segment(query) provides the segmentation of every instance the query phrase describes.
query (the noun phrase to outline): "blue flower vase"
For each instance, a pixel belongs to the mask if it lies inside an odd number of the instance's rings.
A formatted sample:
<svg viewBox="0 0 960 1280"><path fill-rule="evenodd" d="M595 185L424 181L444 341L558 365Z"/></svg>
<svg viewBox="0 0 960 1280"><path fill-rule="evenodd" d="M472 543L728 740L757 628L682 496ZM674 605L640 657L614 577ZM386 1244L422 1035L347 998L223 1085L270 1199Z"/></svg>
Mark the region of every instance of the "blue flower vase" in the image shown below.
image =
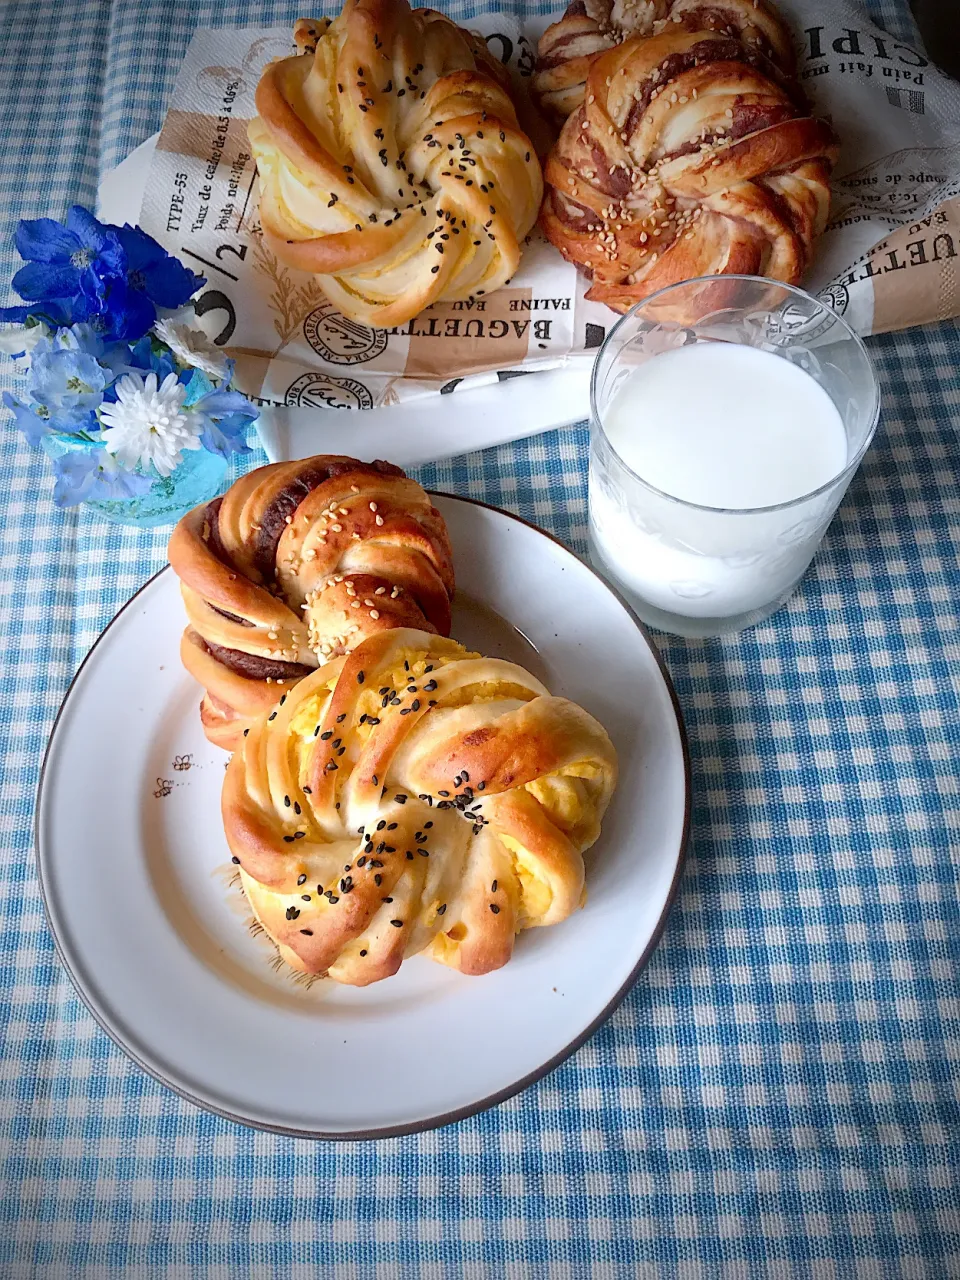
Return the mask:
<svg viewBox="0 0 960 1280"><path fill-rule="evenodd" d="M157 477L149 490L140 496L114 500L88 500L83 505L97 512L103 519L116 524L146 528L173 524L194 507L215 497L221 490L228 468L227 459L202 448L183 453L183 461L168 478ZM100 444L66 439L51 435L40 441L44 450L52 459L68 453L103 448Z"/></svg>

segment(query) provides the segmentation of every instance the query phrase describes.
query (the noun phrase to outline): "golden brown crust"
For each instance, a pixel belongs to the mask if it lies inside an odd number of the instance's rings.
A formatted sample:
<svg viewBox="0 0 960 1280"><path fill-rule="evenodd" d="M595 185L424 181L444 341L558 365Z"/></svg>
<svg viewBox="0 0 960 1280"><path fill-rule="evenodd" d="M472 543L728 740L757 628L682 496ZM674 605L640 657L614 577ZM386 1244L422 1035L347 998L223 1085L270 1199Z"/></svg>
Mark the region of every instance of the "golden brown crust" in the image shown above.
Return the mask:
<svg viewBox="0 0 960 1280"><path fill-rule="evenodd" d="M587 77L594 58L630 37L655 35L665 30L711 31L734 37L750 52L760 55L783 75L793 77L795 61L789 30L764 0L573 0L561 18L549 27L539 41L533 88L543 110L560 124L583 103Z"/></svg>
<svg viewBox="0 0 960 1280"><path fill-rule="evenodd" d="M329 658L356 647L367 636L402 625L448 633L454 584L451 553L444 522L421 487L389 463L365 464L344 456L323 456L263 467L240 478L222 498L189 512L174 529L168 548L169 559L180 580L189 624L180 647L183 664L206 690L201 716L209 739L234 750L249 722L274 703L278 695Z"/></svg>
<svg viewBox="0 0 960 1280"><path fill-rule="evenodd" d="M795 90L770 78L760 58L728 35L669 25L658 35L624 41L591 61L585 101L568 119L545 167L547 188L540 221L545 234L567 259L577 264L594 283L586 296L622 312L664 286L700 275L752 274L797 284L810 259L814 239L825 225L829 204L829 177L839 146L828 123L811 117Z"/></svg>
<svg viewBox="0 0 960 1280"><path fill-rule="evenodd" d="M301 19L295 33L302 55L274 62L265 69L255 95L258 115L248 129L260 176L260 218L266 243L281 260L298 269L316 273L327 296L347 317L384 328L404 323L435 301L462 299L501 287L518 268L521 241L535 222L542 194L541 170L529 140L519 128L506 73L481 40L431 9L411 10L406 0L347 0L340 16L328 25Z"/></svg>
<svg viewBox="0 0 960 1280"><path fill-rule="evenodd" d="M561 922L583 901L583 851L595 841L616 780L616 754L603 728L577 705L551 696L529 673L511 663L474 656L454 642L414 629L378 634L304 679L250 727L227 770L221 802L225 833L255 915L293 968L359 986L393 974L406 956L422 952L467 974L483 974L508 962L520 928Z"/></svg>

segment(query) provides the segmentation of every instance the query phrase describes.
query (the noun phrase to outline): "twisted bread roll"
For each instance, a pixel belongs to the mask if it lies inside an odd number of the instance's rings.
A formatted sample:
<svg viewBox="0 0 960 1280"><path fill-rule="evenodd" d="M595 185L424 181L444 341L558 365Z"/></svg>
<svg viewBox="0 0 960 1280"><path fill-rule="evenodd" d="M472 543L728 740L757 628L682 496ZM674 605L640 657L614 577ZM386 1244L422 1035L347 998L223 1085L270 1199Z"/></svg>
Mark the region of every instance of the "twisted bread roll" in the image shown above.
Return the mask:
<svg viewBox="0 0 960 1280"><path fill-rule="evenodd" d="M760 275L797 284L809 260L814 239L823 230L829 207L829 176L839 145L828 123L810 117L794 97L761 70L757 56L729 36L671 26L659 35L628 40L593 60L588 75L586 100L568 119L546 166L547 192L541 215L542 229L553 244L595 282L586 296L622 312L665 285L698 276L731 273Z"/></svg>
<svg viewBox="0 0 960 1280"><path fill-rule="evenodd" d="M171 536L167 554L180 582L189 622L181 646L182 663L206 690L200 713L209 740L229 750L236 749L245 726L276 703L277 687L293 684L329 658L355 648L368 636L395 627L413 626L447 635L454 584L450 549L444 522L423 489L391 463L364 464L348 457L323 456L262 467L240 478L224 496L185 515Z"/></svg>
<svg viewBox="0 0 960 1280"><path fill-rule="evenodd" d="M372 636L351 654L332 661L291 689L268 716L255 721L227 769L221 806L227 839L255 916L294 969L362 986L395 973L405 957L421 952L466 974L484 974L508 962L519 929L562 921L583 901L583 851L595 841L616 780L616 754L604 729L580 707L550 694L534 677L512 663L472 655L455 642L406 628Z"/></svg>
<svg viewBox="0 0 960 1280"><path fill-rule="evenodd" d="M260 215L265 241L282 262L317 274L323 291L345 316L382 328L405 323L434 301L464 299L500 288L518 269L521 242L535 222L542 195L541 171L529 139L519 129L503 68L488 52L483 42L431 9L411 11L405 0L347 0L342 13L333 23L300 21L296 35L305 54L275 62L266 68L256 93L257 116L248 129L260 176Z"/></svg>
<svg viewBox="0 0 960 1280"><path fill-rule="evenodd" d="M656 34L672 26L684 31L716 31L737 38L749 52L761 55L788 77L794 73L794 56L788 30L775 13L760 0L573 0L559 21L548 27L538 44L538 57L533 82L534 92L546 113L561 122L582 103L589 66L597 55L631 37Z"/></svg>

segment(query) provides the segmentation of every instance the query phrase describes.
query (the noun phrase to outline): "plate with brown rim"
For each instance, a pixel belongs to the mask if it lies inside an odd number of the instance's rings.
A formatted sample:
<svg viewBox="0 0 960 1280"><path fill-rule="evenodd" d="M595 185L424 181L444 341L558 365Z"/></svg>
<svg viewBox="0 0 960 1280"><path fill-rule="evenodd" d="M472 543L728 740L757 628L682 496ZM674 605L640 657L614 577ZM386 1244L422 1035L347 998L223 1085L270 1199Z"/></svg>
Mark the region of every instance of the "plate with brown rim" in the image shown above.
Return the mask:
<svg viewBox="0 0 960 1280"><path fill-rule="evenodd" d="M646 632L623 601L582 561L540 530L491 506L435 494L458 555L453 635L468 646L524 664L554 692L580 703L606 727L618 751L621 777L599 840L587 854L587 905L560 925L522 932L509 965L483 977L467 977L415 955L393 977L365 989L297 980L251 925L220 826L219 796L227 757L204 738L197 713L198 689L179 665L178 648L184 621L177 580L168 569L154 576L108 625L75 676L55 722L41 776L36 823L38 864L46 911L58 952L80 995L99 1024L143 1070L200 1107L238 1122L296 1136L337 1139L384 1137L436 1127L494 1105L537 1080L575 1051L613 1011L633 984L660 936L679 880L690 822L689 768L682 720L670 680Z"/></svg>

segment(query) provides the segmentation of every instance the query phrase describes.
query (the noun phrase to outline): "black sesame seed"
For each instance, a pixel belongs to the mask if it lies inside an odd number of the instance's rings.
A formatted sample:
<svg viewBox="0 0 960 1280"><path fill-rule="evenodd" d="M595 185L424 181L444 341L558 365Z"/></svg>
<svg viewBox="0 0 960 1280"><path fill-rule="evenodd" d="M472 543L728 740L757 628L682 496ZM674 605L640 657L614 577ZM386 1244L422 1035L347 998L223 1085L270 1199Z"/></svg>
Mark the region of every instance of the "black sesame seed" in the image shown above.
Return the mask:
<svg viewBox="0 0 960 1280"><path fill-rule="evenodd" d="M375 884L379 887L382 882L382 877L378 872L374 877Z"/></svg>
<svg viewBox="0 0 960 1280"><path fill-rule="evenodd" d="M298 802L294 802L294 810L296 815L301 815L302 813L301 807Z"/></svg>
<svg viewBox="0 0 960 1280"><path fill-rule="evenodd" d="M313 936L313 931L305 928L300 930L300 933L307 936Z"/></svg>
<svg viewBox="0 0 960 1280"><path fill-rule="evenodd" d="M424 857L429 857L429 851L425 848L419 848L417 852Z"/></svg>
<svg viewBox="0 0 960 1280"><path fill-rule="evenodd" d="M430 692L434 691L437 687L437 682L434 680L427 682L423 687L423 692Z"/></svg>
<svg viewBox="0 0 960 1280"><path fill-rule="evenodd" d="M494 879L491 886L491 892L496 893L498 888L498 880Z"/></svg>
<svg viewBox="0 0 960 1280"><path fill-rule="evenodd" d="M358 671L356 679L358 684L363 684L365 677L365 673L362 671Z"/></svg>
<svg viewBox="0 0 960 1280"><path fill-rule="evenodd" d="M294 838L292 835L284 835L283 838L284 842L291 843L293 842Z"/></svg>
<svg viewBox="0 0 960 1280"><path fill-rule="evenodd" d="M307 902L311 901L311 896L308 894L302 894L301 897L302 900Z"/></svg>
<svg viewBox="0 0 960 1280"><path fill-rule="evenodd" d="M321 736L321 741L327 741L331 739L333 735L333 731L328 731L324 732Z"/></svg>
<svg viewBox="0 0 960 1280"><path fill-rule="evenodd" d="M410 713L411 708L403 708L400 712L400 716L404 716Z"/></svg>
<svg viewBox="0 0 960 1280"><path fill-rule="evenodd" d="M300 910L293 906L289 906L286 910L286 920L292 920L298 918L300 914Z"/></svg>
<svg viewBox="0 0 960 1280"><path fill-rule="evenodd" d="M336 719L336 723L342 723L346 717L346 713L341 713Z"/></svg>
<svg viewBox="0 0 960 1280"><path fill-rule="evenodd" d="M327 894L328 901L331 905L336 904L339 900L339 896L332 893L332 891Z"/></svg>
<svg viewBox="0 0 960 1280"><path fill-rule="evenodd" d="M394 919L390 921L391 925L398 928L403 926L403 921L398 919Z"/></svg>
<svg viewBox="0 0 960 1280"><path fill-rule="evenodd" d="M485 788L486 784L484 781L480 781L477 785L477 790L482 792Z"/></svg>
<svg viewBox="0 0 960 1280"><path fill-rule="evenodd" d="M414 854L410 851L406 851L406 859L409 860L413 860L414 858Z"/></svg>
<svg viewBox="0 0 960 1280"><path fill-rule="evenodd" d="M377 775L373 775L371 780L373 785L378 785L378 779Z"/></svg>
<svg viewBox="0 0 960 1280"><path fill-rule="evenodd" d="M394 796L395 803L406 804L407 796L401 793Z"/></svg>
<svg viewBox="0 0 960 1280"><path fill-rule="evenodd" d="M338 198L336 194L334 194L328 203L327 207L329 208L334 206L337 202Z"/></svg>
<svg viewBox="0 0 960 1280"><path fill-rule="evenodd" d="M439 272L440 268L439 264L431 268L431 274L435 274Z"/></svg>
<svg viewBox="0 0 960 1280"><path fill-rule="evenodd" d="M367 721L369 725L373 726L377 725L381 722L379 717L369 717L368 715Z"/></svg>
<svg viewBox="0 0 960 1280"><path fill-rule="evenodd" d="M297 880L297 886L301 885L306 882L307 878L305 874L301 874Z"/></svg>
<svg viewBox="0 0 960 1280"><path fill-rule="evenodd" d="M249 732L249 728L245 728L247 729L244 729L243 734L244 737L248 736Z"/></svg>
<svg viewBox="0 0 960 1280"><path fill-rule="evenodd" d="M494 903L489 904L491 912L496 915L500 913L500 907Z"/></svg>
<svg viewBox="0 0 960 1280"><path fill-rule="evenodd" d="M239 865L240 864L240 860L238 857L234 856L232 858L232 863L235 864Z"/></svg>
<svg viewBox="0 0 960 1280"><path fill-rule="evenodd" d="M481 830L481 824L474 824L472 831L474 836L480 834Z"/></svg>
<svg viewBox="0 0 960 1280"><path fill-rule="evenodd" d="M308 795L312 794L312 790L309 785L304 785L302 788L303 793Z"/></svg>
<svg viewBox="0 0 960 1280"><path fill-rule="evenodd" d="M424 823L424 829L428 829L432 828L434 824L433 824L432 820Z"/></svg>
<svg viewBox="0 0 960 1280"><path fill-rule="evenodd" d="M448 790L438 790L438 795L439 795L445 798L449 797L450 793Z"/></svg>
<svg viewBox="0 0 960 1280"><path fill-rule="evenodd" d="M391 897L382 897L381 901L385 903L392 903L394 899Z"/></svg>
<svg viewBox="0 0 960 1280"><path fill-rule="evenodd" d="M410 710L415 712L420 709L420 701L417 699L415 699L412 704Z"/></svg>
<svg viewBox="0 0 960 1280"><path fill-rule="evenodd" d="M277 717L277 712L275 711L268 716L268 721L274 721Z"/></svg>
<svg viewBox="0 0 960 1280"><path fill-rule="evenodd" d="M359 953L360 957L364 957L368 954L366 949L362 949Z"/></svg>
<svg viewBox="0 0 960 1280"><path fill-rule="evenodd" d="M437 915L443 915L447 908L447 904L443 903L437 910Z"/></svg>
<svg viewBox="0 0 960 1280"><path fill-rule="evenodd" d="M379 831L383 830L386 826L386 820L381 820L377 823L376 830Z"/></svg>
<svg viewBox="0 0 960 1280"><path fill-rule="evenodd" d="M302 831L298 831L294 834L293 839L296 840L304 838L306 833Z"/></svg>
<svg viewBox="0 0 960 1280"><path fill-rule="evenodd" d="M357 865L359 869L365 866L367 860L365 856L361 855L357 860Z"/></svg>

